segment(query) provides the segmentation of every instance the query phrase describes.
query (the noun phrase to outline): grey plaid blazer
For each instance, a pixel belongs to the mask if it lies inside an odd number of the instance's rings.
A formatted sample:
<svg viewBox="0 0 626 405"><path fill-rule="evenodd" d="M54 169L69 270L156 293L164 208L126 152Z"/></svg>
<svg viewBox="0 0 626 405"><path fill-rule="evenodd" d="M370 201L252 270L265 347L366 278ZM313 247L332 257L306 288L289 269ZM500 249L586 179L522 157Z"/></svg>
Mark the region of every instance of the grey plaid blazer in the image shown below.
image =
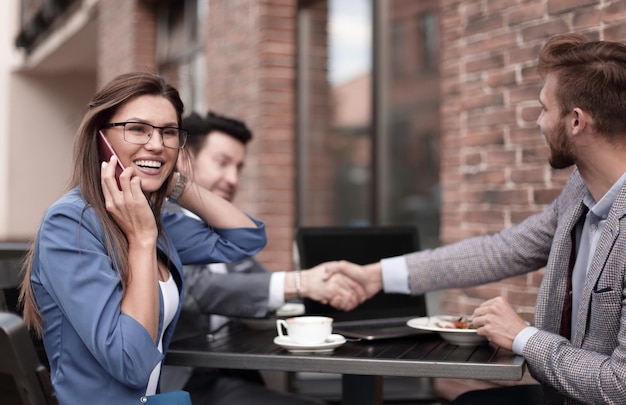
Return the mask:
<svg viewBox="0 0 626 405"><path fill-rule="evenodd" d="M409 283L412 293L417 294L432 290L472 286L491 282L545 268L545 274L538 294L535 312L535 325L541 330L531 338L525 348L524 353L531 375L542 383L547 402L570 404L584 403L607 404L626 404L626 308L624 298L626 258L626 187L622 187L612 207L592 261L583 290L575 334L571 342L559 335L561 312L565 294L567 270L571 246L570 232L582 214L583 206L582 199L588 189L576 169L557 199L543 212L530 217L520 224L493 235L476 237L437 249L413 253L405 256L409 269Z"/></svg>

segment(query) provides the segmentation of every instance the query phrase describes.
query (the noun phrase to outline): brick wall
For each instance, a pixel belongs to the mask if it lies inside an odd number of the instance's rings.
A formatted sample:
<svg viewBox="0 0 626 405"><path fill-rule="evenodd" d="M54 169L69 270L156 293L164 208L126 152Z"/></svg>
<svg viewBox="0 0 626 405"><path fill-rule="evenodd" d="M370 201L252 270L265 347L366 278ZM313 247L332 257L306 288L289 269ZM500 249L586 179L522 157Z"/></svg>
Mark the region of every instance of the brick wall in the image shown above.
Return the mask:
<svg viewBox="0 0 626 405"><path fill-rule="evenodd" d="M298 173L298 186L302 191L302 196L315 196L299 202L302 217L307 221L298 225L305 226L327 226L336 224L339 204L335 202L334 185L338 176L336 164L333 159L339 149L338 140L344 138L337 133L336 117L332 117L334 97L328 78L329 51L328 46L328 4L322 1L312 2L306 6L307 27L299 27L304 33L305 43L299 51L303 53L303 57L307 66L305 76L302 80L306 89L301 97L306 97L305 105L308 109L303 117L297 117L303 122L304 132L299 140L302 157L309 161L299 162L301 169Z"/></svg>
<svg viewBox="0 0 626 405"><path fill-rule="evenodd" d="M580 0L495 0L481 1L441 0L442 64L442 144L441 169L442 201L441 235L444 245L467 237L495 232L520 222L529 215L543 210L558 194L570 171L554 171L547 164L547 147L535 123L540 110L537 100L542 83L536 71L536 57L545 40L553 34L575 32L587 35L591 38L624 41L626 37L626 4L622 1ZM542 275L538 272L475 288L448 291L443 294L442 309L454 313L469 313L484 300L499 295L506 297L531 322L536 294ZM440 381L441 386L450 396L480 384L461 381L450 384Z"/></svg>
<svg viewBox="0 0 626 405"><path fill-rule="evenodd" d="M98 30L97 40L98 44L98 61L97 80L99 88L120 74L132 71L147 71L156 72L156 7L141 0L107 0L98 2L97 18Z"/></svg>
<svg viewBox="0 0 626 405"><path fill-rule="evenodd" d="M289 0L212 0L210 4L209 19L206 26L207 82L206 96L209 109L244 119L254 133L254 138L249 145L248 155L236 204L267 223L268 245L258 257L269 269L278 270L291 269L291 245L293 238L295 211L295 41L296 8L297 2Z"/></svg>

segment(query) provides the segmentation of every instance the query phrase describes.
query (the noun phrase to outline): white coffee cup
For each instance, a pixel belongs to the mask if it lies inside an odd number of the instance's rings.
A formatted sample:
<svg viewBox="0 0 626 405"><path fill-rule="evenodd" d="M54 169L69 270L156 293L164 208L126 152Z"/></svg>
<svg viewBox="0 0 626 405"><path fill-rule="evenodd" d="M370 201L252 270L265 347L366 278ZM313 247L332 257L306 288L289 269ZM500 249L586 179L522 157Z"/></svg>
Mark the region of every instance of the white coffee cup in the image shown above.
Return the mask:
<svg viewBox="0 0 626 405"><path fill-rule="evenodd" d="M292 317L285 320L279 318L276 322L277 331L279 336L287 336L295 343L313 345L323 343L331 335L333 318L321 316L301 316L297 317ZM284 334L283 328L288 332Z"/></svg>

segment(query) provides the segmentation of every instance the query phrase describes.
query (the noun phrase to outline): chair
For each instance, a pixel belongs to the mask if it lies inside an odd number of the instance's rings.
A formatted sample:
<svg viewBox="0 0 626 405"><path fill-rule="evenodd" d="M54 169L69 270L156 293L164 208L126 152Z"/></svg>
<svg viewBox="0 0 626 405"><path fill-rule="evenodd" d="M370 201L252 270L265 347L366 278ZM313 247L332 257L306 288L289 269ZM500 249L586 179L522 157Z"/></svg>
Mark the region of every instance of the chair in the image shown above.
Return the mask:
<svg viewBox="0 0 626 405"><path fill-rule="evenodd" d="M17 290L21 282L22 276L20 272L20 266L30 246L30 243L0 242L0 311L4 311L17 312L15 305L17 301Z"/></svg>
<svg viewBox="0 0 626 405"><path fill-rule="evenodd" d="M297 266L305 270L325 261L345 259L358 264L366 264L376 262L383 258L392 257L419 250L419 239L417 226L385 226L347 226L301 227L296 231ZM336 326L343 321L353 322L379 318L427 316L427 300L426 295L415 296L379 293L352 311L344 312L308 299L304 299L307 313L323 314L334 317ZM385 402L408 401L412 403L439 403L440 400L435 390L433 378L425 378L384 376L383 395ZM316 397L332 403L340 401L342 386L340 375L311 373L297 373L290 376L292 389L304 395Z"/></svg>
<svg viewBox="0 0 626 405"><path fill-rule="evenodd" d="M15 314L6 312L0 312L0 396L3 404L28 405L59 405L54 393L47 368L40 362L30 335L21 317Z"/></svg>

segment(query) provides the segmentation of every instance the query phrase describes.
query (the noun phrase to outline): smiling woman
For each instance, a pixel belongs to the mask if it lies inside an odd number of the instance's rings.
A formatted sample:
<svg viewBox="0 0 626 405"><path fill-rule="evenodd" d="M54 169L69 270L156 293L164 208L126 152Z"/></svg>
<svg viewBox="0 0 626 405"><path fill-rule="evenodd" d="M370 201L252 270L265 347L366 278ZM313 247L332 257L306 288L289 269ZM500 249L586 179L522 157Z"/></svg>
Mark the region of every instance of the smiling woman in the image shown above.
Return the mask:
<svg viewBox="0 0 626 405"><path fill-rule="evenodd" d="M142 192L149 193L157 191L172 173L175 166L179 148L185 145L185 131L179 128L177 114L172 104L166 99L160 96L144 95L130 100L111 116L111 122L103 125L102 130L111 144L123 166L127 168L125 176L140 177ZM154 136L155 132L161 136ZM119 177L124 178L124 173Z"/></svg>
<svg viewBox="0 0 626 405"><path fill-rule="evenodd" d="M25 321L35 333L42 336L50 365L53 386L60 403L89 403L94 404L133 403L157 393L162 359L171 339L180 310L183 285L181 270L183 264L233 261L256 254L265 244L264 224L249 217L226 201L176 173L175 169L180 150L185 145L186 133L180 128L183 106L177 91L157 75L139 72L122 75L113 80L94 96L75 137L74 171L70 190L47 210L26 262L20 298L23 304ZM173 189L180 205L196 214L203 222L177 214L166 214L161 211L165 199ZM112 150L111 159L101 156L98 146L100 135L108 141ZM115 172L118 161L124 168L117 181Z"/></svg>

